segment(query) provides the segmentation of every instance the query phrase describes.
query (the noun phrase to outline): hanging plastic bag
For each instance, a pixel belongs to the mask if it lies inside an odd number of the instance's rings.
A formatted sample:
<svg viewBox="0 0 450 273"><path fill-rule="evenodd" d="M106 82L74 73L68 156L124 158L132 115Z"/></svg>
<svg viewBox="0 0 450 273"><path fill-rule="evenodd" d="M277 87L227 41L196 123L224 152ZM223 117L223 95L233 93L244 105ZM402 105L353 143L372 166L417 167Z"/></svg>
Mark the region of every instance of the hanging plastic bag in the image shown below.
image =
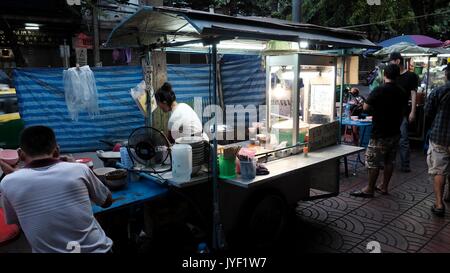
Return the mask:
<svg viewBox="0 0 450 273"><path fill-rule="evenodd" d="M138 106L143 115L146 116L147 110L146 104L147 98L146 88L146 84L144 80L142 80L139 84L130 90L130 93L132 97ZM150 86L151 102L151 110L152 112L156 110L157 106L157 104L154 95L154 91L152 86Z"/></svg>
<svg viewBox="0 0 450 273"><path fill-rule="evenodd" d="M63 71L63 79L65 95L65 99L69 114L72 120L78 120L79 113L83 111L87 111L90 117L93 118L99 114L98 97L94 74L88 65L80 67L72 68Z"/></svg>

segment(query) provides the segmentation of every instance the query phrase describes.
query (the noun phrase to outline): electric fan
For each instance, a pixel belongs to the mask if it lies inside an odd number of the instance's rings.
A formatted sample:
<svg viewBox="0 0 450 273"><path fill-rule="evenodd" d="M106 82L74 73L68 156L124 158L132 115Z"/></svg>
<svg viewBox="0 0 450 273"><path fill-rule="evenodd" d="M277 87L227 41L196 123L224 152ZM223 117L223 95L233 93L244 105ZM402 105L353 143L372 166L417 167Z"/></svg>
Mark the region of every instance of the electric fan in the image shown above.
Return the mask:
<svg viewBox="0 0 450 273"><path fill-rule="evenodd" d="M170 143L165 135L160 131L152 127L141 127L134 130L130 135L128 141L127 149L131 159L135 168L145 171L155 173L163 173L171 170L171 160Z"/></svg>

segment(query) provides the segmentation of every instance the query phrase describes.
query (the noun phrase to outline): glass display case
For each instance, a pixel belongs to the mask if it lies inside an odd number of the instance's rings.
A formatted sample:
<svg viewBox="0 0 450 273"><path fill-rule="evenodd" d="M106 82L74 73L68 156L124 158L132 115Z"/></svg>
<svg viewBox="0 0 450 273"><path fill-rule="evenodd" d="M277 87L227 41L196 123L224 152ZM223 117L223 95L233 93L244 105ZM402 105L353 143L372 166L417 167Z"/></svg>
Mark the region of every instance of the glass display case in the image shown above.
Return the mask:
<svg viewBox="0 0 450 273"><path fill-rule="evenodd" d="M335 113L336 58L331 56L294 54L293 55L273 56L267 56L266 59L267 118L267 132L270 136L270 144L268 149L275 149L275 147L287 147L306 142L309 129L313 128L320 125L329 123L334 121Z"/></svg>

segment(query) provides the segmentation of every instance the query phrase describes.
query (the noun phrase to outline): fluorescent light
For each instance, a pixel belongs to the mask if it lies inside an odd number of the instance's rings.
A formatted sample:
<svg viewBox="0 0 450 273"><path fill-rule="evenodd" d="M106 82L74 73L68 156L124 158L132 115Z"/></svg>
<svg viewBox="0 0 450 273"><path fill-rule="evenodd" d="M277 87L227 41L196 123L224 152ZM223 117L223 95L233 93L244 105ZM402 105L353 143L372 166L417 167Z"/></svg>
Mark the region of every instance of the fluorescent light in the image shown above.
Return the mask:
<svg viewBox="0 0 450 273"><path fill-rule="evenodd" d="M300 41L300 48L304 49L308 48L309 45L307 41Z"/></svg>
<svg viewBox="0 0 450 273"><path fill-rule="evenodd" d="M256 50L260 51L265 49L265 44L253 44L243 43L228 41L222 41L216 46L220 49L232 49L251 50Z"/></svg>
<svg viewBox="0 0 450 273"><path fill-rule="evenodd" d="M37 26L26 26L25 29L28 30L39 30L39 27Z"/></svg>
<svg viewBox="0 0 450 273"><path fill-rule="evenodd" d="M426 53L402 53L400 54L404 57L415 57L428 56L432 56L432 54Z"/></svg>
<svg viewBox="0 0 450 273"><path fill-rule="evenodd" d="M39 27L39 24L35 23L25 23L25 26L28 27Z"/></svg>

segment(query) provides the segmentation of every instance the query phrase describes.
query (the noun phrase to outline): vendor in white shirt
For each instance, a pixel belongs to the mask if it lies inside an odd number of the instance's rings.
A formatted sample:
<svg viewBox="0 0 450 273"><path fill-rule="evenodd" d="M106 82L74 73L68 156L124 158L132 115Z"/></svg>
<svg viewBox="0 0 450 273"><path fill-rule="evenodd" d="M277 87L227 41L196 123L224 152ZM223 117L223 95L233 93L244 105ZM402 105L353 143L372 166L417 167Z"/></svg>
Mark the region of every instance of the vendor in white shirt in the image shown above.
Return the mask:
<svg viewBox="0 0 450 273"><path fill-rule="evenodd" d="M175 94L170 83L166 82L161 88L156 91L155 96L156 101L161 110L165 112L172 112L168 122L168 126L169 134L168 139L173 143L176 139L180 137L191 136L202 136L205 140L209 140L206 134L202 133L203 129L202 124L198 116L192 108L188 105L184 103L177 103Z"/></svg>

